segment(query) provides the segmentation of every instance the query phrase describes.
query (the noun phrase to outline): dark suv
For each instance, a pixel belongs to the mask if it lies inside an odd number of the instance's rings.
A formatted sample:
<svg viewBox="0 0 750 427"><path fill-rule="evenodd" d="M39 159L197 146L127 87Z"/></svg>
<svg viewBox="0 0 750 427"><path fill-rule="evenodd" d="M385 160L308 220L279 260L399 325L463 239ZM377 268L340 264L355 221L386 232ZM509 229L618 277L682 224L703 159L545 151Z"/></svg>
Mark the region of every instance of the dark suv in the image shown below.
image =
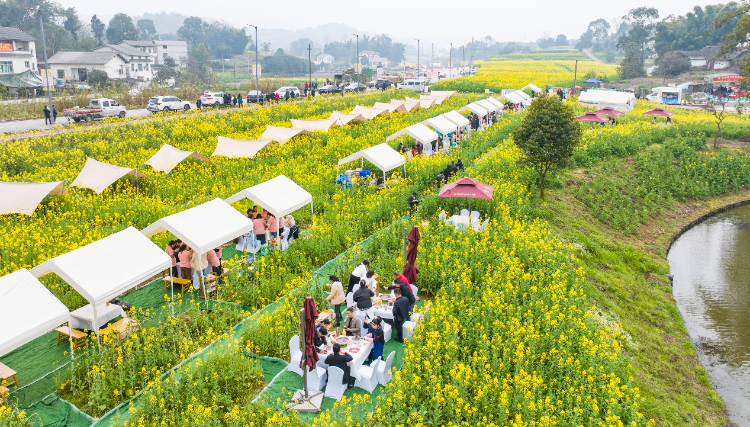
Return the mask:
<svg viewBox="0 0 750 427"><path fill-rule="evenodd" d="M389 80L381 80L383 79L379 80L375 83L375 88L378 89L387 89L391 87L392 86L392 82Z"/></svg>

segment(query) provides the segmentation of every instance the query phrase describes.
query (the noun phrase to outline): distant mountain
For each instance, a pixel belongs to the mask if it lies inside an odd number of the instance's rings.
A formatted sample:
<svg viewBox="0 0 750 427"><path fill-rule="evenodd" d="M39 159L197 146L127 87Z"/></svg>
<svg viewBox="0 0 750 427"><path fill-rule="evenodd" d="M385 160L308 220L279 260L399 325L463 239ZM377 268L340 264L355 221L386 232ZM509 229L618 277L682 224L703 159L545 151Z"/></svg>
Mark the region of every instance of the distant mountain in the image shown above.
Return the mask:
<svg viewBox="0 0 750 427"><path fill-rule="evenodd" d="M176 13L159 12L161 13L145 13L139 16L131 16L134 23L141 19L149 19L153 20L157 33L161 34L176 33L178 29L182 26L183 22L188 16ZM206 17L201 17L205 22L212 23L217 21L228 26L235 26L228 22Z"/></svg>

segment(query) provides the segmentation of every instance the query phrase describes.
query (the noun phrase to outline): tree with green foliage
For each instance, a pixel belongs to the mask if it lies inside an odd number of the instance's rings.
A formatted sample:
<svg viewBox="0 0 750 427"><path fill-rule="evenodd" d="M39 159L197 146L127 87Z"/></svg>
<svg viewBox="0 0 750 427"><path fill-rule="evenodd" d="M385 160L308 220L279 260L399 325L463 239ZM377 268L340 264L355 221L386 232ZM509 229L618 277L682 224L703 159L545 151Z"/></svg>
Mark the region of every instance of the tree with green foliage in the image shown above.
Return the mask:
<svg viewBox="0 0 750 427"><path fill-rule="evenodd" d="M721 46L721 54L724 55L747 47L748 40L750 40L750 0L743 0L742 5L732 12L728 12L714 22L715 29L721 29L727 26L732 29L723 36ZM739 63L739 73L746 78L742 85L746 90L750 76L750 56Z"/></svg>
<svg viewBox="0 0 750 427"><path fill-rule="evenodd" d="M63 26L72 36L77 42L78 39L78 33L81 29L82 25L76 12L75 8L69 8L65 10L65 18Z"/></svg>
<svg viewBox="0 0 750 427"><path fill-rule="evenodd" d="M516 145L525 153L521 162L530 166L537 172L540 180L540 197L544 199L544 191L548 172L564 167L568 164L581 137L581 129L579 124L575 119L575 112L571 107L544 93L531 104L522 123L514 129L511 135Z"/></svg>
<svg viewBox="0 0 750 427"><path fill-rule="evenodd" d="M624 50L625 56L618 70L621 78L626 79L643 76L645 73L644 65L646 56L649 52L648 45L651 39L656 20L659 16L658 10L654 8L641 7L629 11L628 15L624 16L623 20L631 26L627 34L620 35L616 48Z"/></svg>
<svg viewBox="0 0 750 427"><path fill-rule="evenodd" d="M93 69L88 72L86 77L86 81L89 85L93 87L102 88L108 86L110 82L110 80L105 70Z"/></svg>
<svg viewBox="0 0 750 427"><path fill-rule="evenodd" d="M136 26L139 34L140 40L155 40L157 36L157 32L153 20L149 19L142 19L137 21Z"/></svg>
<svg viewBox="0 0 750 427"><path fill-rule="evenodd" d="M104 33L105 29L105 25L95 14L91 19L91 25L92 31L99 45L103 44Z"/></svg>
<svg viewBox="0 0 750 427"><path fill-rule="evenodd" d="M569 44L569 42L566 35L562 34L559 34L556 38L555 42L556 46L568 46Z"/></svg>
<svg viewBox="0 0 750 427"><path fill-rule="evenodd" d="M275 53L274 56L285 56L285 53L283 49L282 48L278 48Z"/></svg>
<svg viewBox="0 0 750 427"><path fill-rule="evenodd" d="M295 56L281 54L279 55L268 56L263 59L262 66L263 72L270 75L287 76L304 75L307 71L308 64L306 60L303 60Z"/></svg>
<svg viewBox="0 0 750 427"><path fill-rule="evenodd" d="M199 44L203 42L205 35L206 25L201 18L192 16L184 19L182 26L178 29L177 34L181 39L188 43L191 48L196 48Z"/></svg>
<svg viewBox="0 0 750 427"><path fill-rule="evenodd" d="M110 21L106 31L107 41L112 44L118 44L125 40L138 40L138 32L131 18L127 15L123 13L117 13Z"/></svg>
<svg viewBox="0 0 750 427"><path fill-rule="evenodd" d="M665 76L676 76L682 73L689 71L691 67L691 64L688 57L685 53L677 51L673 51L671 52L667 52L659 56L656 62L658 66L658 74Z"/></svg>
<svg viewBox="0 0 750 427"><path fill-rule="evenodd" d="M315 45L314 42L308 38L303 38L293 41L290 46L290 50L289 54L294 56L303 57L307 57L308 53L308 46L312 46L314 49Z"/></svg>
<svg viewBox="0 0 750 427"><path fill-rule="evenodd" d="M679 50L686 51L695 51L707 46L714 46L720 43L724 35L730 32L741 18L733 13L738 10L739 5L733 1L727 4L709 5L704 8L700 6L695 6L692 11L684 16L670 17L655 25L654 49L659 56L671 51ZM732 16L723 27L714 28L714 21L728 14Z"/></svg>
<svg viewBox="0 0 750 427"><path fill-rule="evenodd" d="M221 56L228 57L235 55L239 55L244 53L251 39L246 33L245 29L236 29L216 22L206 27L204 38L206 46L212 57L216 58Z"/></svg>
<svg viewBox="0 0 750 427"><path fill-rule="evenodd" d="M198 69L203 72L206 72L210 63L210 55L204 44L200 43L197 47L192 49L190 59L194 61Z"/></svg>
<svg viewBox="0 0 750 427"><path fill-rule="evenodd" d="M175 59L168 57L164 58L162 66L159 69L155 77L156 80L162 83L165 83L169 80L174 78L176 79L179 73L177 65Z"/></svg>

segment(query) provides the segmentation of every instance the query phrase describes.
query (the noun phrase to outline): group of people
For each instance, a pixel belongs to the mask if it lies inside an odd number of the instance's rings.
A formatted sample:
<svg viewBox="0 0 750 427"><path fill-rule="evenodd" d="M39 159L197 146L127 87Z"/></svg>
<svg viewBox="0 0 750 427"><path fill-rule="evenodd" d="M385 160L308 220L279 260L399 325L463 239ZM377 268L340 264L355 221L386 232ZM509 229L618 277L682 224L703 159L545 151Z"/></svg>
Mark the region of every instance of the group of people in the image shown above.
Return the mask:
<svg viewBox="0 0 750 427"><path fill-rule="evenodd" d="M270 213L265 208L258 212L258 207L256 206L246 211L245 216L253 222L255 238L262 245L267 244L266 231L268 231L272 240L278 237L282 237L288 240L299 238L299 229L293 217L289 214L285 219L283 216L277 219L274 214Z"/></svg>
<svg viewBox="0 0 750 427"><path fill-rule="evenodd" d="M304 88L304 92L305 96L310 96L310 95L314 96L318 89L318 85L317 81L310 83L306 82Z"/></svg>
<svg viewBox="0 0 750 427"><path fill-rule="evenodd" d="M222 263L222 247L220 246L203 254L199 254L193 250L181 240L179 239L170 241L164 251L170 256L172 262L171 273L172 277L185 279L193 281L193 285L196 289L201 285L199 280L202 271L203 277L207 276L212 272L217 276L221 276L223 272Z"/></svg>
<svg viewBox="0 0 750 427"><path fill-rule="evenodd" d="M58 113L53 103L52 107L52 111L46 104L43 109L43 113L45 118L45 125L49 124L51 125L55 123L58 115Z"/></svg>
<svg viewBox="0 0 750 427"><path fill-rule="evenodd" d="M460 158L456 161L451 161L451 163L447 165L445 169L439 173L436 179L437 186L440 187L450 179L454 175L460 170L463 170L464 165Z"/></svg>

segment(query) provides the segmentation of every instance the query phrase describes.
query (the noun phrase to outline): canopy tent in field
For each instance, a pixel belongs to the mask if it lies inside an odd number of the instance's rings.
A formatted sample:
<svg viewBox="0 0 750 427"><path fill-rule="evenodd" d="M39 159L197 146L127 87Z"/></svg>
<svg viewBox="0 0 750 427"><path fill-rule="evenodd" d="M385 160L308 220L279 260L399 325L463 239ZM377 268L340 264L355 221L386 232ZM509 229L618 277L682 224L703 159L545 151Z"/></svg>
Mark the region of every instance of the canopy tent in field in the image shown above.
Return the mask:
<svg viewBox="0 0 750 427"><path fill-rule="evenodd" d="M530 83L521 89L521 91L525 90L526 89L530 89L534 92L536 93L540 93L543 91L540 88L532 83Z"/></svg>
<svg viewBox="0 0 750 427"><path fill-rule="evenodd" d="M518 90L508 90L503 93L500 98L506 99L514 104L518 104L529 105L532 99L525 92Z"/></svg>
<svg viewBox="0 0 750 427"><path fill-rule="evenodd" d="M377 102L371 108L388 110L389 113L399 112L402 113L407 113L408 111L402 102L394 103L396 102L391 101L391 103L387 103Z"/></svg>
<svg viewBox="0 0 750 427"><path fill-rule="evenodd" d="M146 176L134 169L127 168L100 162L89 157L80 173L75 179L71 185L80 188L88 188L100 194L108 187L116 181L126 175L132 175L138 178L147 178Z"/></svg>
<svg viewBox="0 0 750 427"><path fill-rule="evenodd" d="M262 141L228 138L229 137L218 136L218 140L216 148L211 156L222 156L230 158L252 158L263 148L273 141Z"/></svg>
<svg viewBox="0 0 750 427"><path fill-rule="evenodd" d="M126 291L171 268L171 257L132 226L89 244L48 260L33 268L30 273L38 278L54 272L93 305L94 325L99 326L96 307L116 297ZM99 333L96 327L97 338Z"/></svg>
<svg viewBox="0 0 750 427"><path fill-rule="evenodd" d="M328 132L329 128L338 124L338 120L330 118L329 119L309 120L301 120L289 119L292 124L292 129L299 129L304 130L308 132Z"/></svg>
<svg viewBox="0 0 750 427"><path fill-rule="evenodd" d="M399 153L387 144L383 143L378 145L361 150L350 155L338 161L338 166L360 159L366 159L381 170L385 177L385 173L400 166L404 165L404 175L406 175L406 167L405 169L406 160L404 156ZM339 175L337 166L337 177Z"/></svg>
<svg viewBox="0 0 750 427"><path fill-rule="evenodd" d="M631 111L635 104L635 97L633 93L601 90L588 90L581 93L578 99L579 105L592 105L599 108L610 107L619 111L627 112Z"/></svg>
<svg viewBox="0 0 750 427"><path fill-rule="evenodd" d="M449 98L457 93L456 91L434 91L434 90L430 92L430 96L440 97L444 97L442 98L445 99Z"/></svg>
<svg viewBox="0 0 750 427"><path fill-rule="evenodd" d="M469 104L462 108L458 110L459 112L463 111L468 110L478 115L483 117L490 113L490 112L483 107L475 102L470 104Z"/></svg>
<svg viewBox="0 0 750 427"><path fill-rule="evenodd" d="M471 125L468 119L456 111L451 111L440 115L443 117L455 124L459 127L467 127Z"/></svg>
<svg viewBox="0 0 750 427"><path fill-rule="evenodd" d="M27 269L21 269L0 278L0 324L5 326L0 329L0 357L64 324L70 320L70 314L67 307L61 302L35 277Z"/></svg>
<svg viewBox="0 0 750 427"><path fill-rule="evenodd" d="M476 101L476 105L477 104L488 111L491 112L497 111L499 108L495 105L494 104L489 102L485 99L481 100Z"/></svg>
<svg viewBox="0 0 750 427"><path fill-rule="evenodd" d="M41 183L23 182L0 182L0 215L4 214L17 213L31 216L44 198L48 195L63 195L67 194L63 180L55 182L45 182Z"/></svg>
<svg viewBox="0 0 750 427"><path fill-rule="evenodd" d="M415 102L419 103L421 109L425 109L430 108L433 106L435 101L434 98L428 99L416 99L405 97L405 101L408 102Z"/></svg>
<svg viewBox="0 0 750 427"><path fill-rule="evenodd" d="M582 83L587 84L600 84L603 83L594 77L592 77Z"/></svg>
<svg viewBox="0 0 750 427"><path fill-rule="evenodd" d="M399 100L391 100L391 103L395 103L402 102L405 108L410 112L413 110L418 110L422 109L421 105L419 100L410 100L412 101L406 100L401 101Z"/></svg>
<svg viewBox="0 0 750 427"><path fill-rule="evenodd" d="M303 129L294 129L282 127L277 127L269 125L263 133L259 138L260 140L273 141L277 142L282 145L289 140L294 137L300 134L309 134L310 132Z"/></svg>
<svg viewBox="0 0 750 427"><path fill-rule="evenodd" d="M587 112L583 115L575 117L575 120L580 121L586 121L590 122L603 123L608 121L608 119L606 119L600 116L595 112Z"/></svg>
<svg viewBox="0 0 750 427"><path fill-rule="evenodd" d="M444 135L447 135L451 133L456 132L459 126L441 115L428 119L424 120L422 123L433 128L434 129Z"/></svg>
<svg viewBox="0 0 750 427"><path fill-rule="evenodd" d="M310 204L314 222L313 199L312 195L290 179L284 175L280 175L272 179L248 188L242 190L225 200L225 202L231 204L246 198L250 200L264 208L278 219Z"/></svg>
<svg viewBox="0 0 750 427"><path fill-rule="evenodd" d="M648 115L660 117L670 117L675 115L675 113L663 109L663 108L659 107L642 113L644 115Z"/></svg>
<svg viewBox="0 0 750 427"><path fill-rule="evenodd" d="M329 119L336 119L339 126L343 126L354 120L364 122L368 120L360 114L349 114L336 111L333 111Z"/></svg>
<svg viewBox="0 0 750 427"><path fill-rule="evenodd" d="M378 109L367 107L357 105L349 114L353 114L360 115L365 118L369 120L374 118L380 115L385 115L389 114L388 110L382 109Z"/></svg>
<svg viewBox="0 0 750 427"><path fill-rule="evenodd" d="M491 104L495 106L500 110L502 110L504 107L505 106L494 98L490 97L489 97L484 100Z"/></svg>
<svg viewBox="0 0 750 427"><path fill-rule="evenodd" d="M205 162L209 160L197 151L188 151L180 150L165 143L152 157L145 162L155 170L165 172L167 175L171 170L188 157L192 157Z"/></svg>
<svg viewBox="0 0 750 427"><path fill-rule="evenodd" d="M404 135L410 136L424 145L430 144L438 139L439 135L435 131L431 130L422 123L418 123L403 129L387 137L386 142L393 140Z"/></svg>
<svg viewBox="0 0 750 427"><path fill-rule="evenodd" d="M436 105L440 105L448 97L444 96L426 95L420 95L420 100L434 100L434 104Z"/></svg>

